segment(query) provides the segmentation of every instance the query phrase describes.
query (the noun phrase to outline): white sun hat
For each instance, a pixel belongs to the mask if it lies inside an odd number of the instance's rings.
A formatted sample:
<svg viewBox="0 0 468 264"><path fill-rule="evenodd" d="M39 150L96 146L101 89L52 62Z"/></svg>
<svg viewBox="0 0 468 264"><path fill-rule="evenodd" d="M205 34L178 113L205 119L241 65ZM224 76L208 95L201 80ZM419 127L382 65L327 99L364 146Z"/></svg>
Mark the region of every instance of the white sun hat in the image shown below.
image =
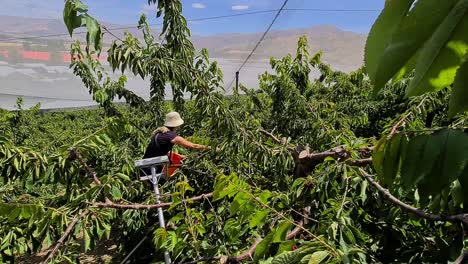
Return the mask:
<svg viewBox="0 0 468 264"><path fill-rule="evenodd" d="M166 118L164 126L169 127L178 127L185 123L184 122L180 116L178 112L171 112L166 115Z"/></svg>

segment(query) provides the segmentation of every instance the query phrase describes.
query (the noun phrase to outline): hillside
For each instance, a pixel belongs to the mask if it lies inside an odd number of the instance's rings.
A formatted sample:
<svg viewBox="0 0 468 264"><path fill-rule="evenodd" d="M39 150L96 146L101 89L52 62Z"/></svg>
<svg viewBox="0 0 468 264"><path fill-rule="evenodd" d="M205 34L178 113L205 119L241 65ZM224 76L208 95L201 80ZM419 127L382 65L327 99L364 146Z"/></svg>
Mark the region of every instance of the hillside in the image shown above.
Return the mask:
<svg viewBox="0 0 468 264"><path fill-rule="evenodd" d="M334 26L328 25L321 25L306 28L275 31L270 32L254 56L253 60L264 60L269 58L269 56L280 57L288 53L294 53L298 38L304 34L308 37L312 53L323 49L325 61L339 68L358 68L362 63L363 51L366 35L343 31ZM240 60L246 57L253 47L256 41L261 37L261 33L252 34L234 33L206 36L193 35L192 39L197 48L208 48L212 57L217 58L238 59ZM32 36L65 34L67 33L62 21L50 19L38 19L9 16L0 16L0 33L2 39ZM107 23L103 23L109 28L114 28L125 27L129 25L118 25ZM54 39L69 40L69 36L55 36L47 39ZM127 30L136 36L140 36L139 32L135 27ZM123 30L114 31L117 36L123 36ZM106 36L105 41L109 42L113 39ZM37 39L31 42L44 42ZM85 35L76 35L81 39Z"/></svg>
<svg viewBox="0 0 468 264"><path fill-rule="evenodd" d="M91 97L83 86L81 81L73 75L68 66L70 58L67 51L71 41L61 20L37 19L7 16L0 16L0 79L2 83L2 90L0 96L0 107L14 109L17 96L22 94L26 108L40 102L42 108L57 108L88 105L93 103ZM364 44L366 36L344 31L330 25L324 25L305 28L276 31L272 30L240 73L240 82L246 86L254 88L258 87L258 75L266 71L271 71L268 61L270 56L279 58L289 53L294 53L300 36L304 35L308 37L311 53L321 50L324 52L323 61L330 64L336 69L348 72L356 69L362 65ZM256 42L261 37L261 33L253 34L227 33L217 35L205 36L193 35L192 40L197 49L205 48L209 50L211 57L217 60L224 74L224 86L232 85L235 74L242 62L253 48ZM145 98L149 98L148 82L129 75L127 87ZM7 40L11 38L20 38L43 35L53 35L55 36L44 38ZM136 36L142 36L137 29L132 28L127 30ZM109 28L125 27L125 25L119 25L104 23ZM113 33L119 37L123 37L123 30L117 30ZM84 41L85 34L75 34L74 37ZM110 43L112 38L106 33L105 43ZM172 94L169 89L166 95ZM311 76L317 76L314 71ZM228 86L227 92L231 91Z"/></svg>

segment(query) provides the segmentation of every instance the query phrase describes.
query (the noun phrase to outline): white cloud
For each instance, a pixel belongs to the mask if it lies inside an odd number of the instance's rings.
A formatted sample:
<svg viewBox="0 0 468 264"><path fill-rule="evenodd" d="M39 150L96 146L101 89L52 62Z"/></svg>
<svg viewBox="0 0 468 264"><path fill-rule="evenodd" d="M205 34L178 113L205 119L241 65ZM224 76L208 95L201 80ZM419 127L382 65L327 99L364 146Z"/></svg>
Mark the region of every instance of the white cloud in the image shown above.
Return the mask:
<svg viewBox="0 0 468 264"><path fill-rule="evenodd" d="M249 9L249 6L247 5L234 5L233 7L232 5L232 10L238 11L241 10L245 10Z"/></svg>
<svg viewBox="0 0 468 264"><path fill-rule="evenodd" d="M205 5L201 3L194 3L193 2L192 7L198 9L202 9L206 8L206 5Z"/></svg>

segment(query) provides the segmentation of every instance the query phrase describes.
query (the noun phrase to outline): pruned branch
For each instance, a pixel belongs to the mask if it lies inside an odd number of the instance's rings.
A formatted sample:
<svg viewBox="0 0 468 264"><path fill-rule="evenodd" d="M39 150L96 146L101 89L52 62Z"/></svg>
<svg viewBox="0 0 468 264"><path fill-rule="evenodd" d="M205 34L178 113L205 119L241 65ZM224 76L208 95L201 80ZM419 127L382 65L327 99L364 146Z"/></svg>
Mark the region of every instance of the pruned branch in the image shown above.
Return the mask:
<svg viewBox="0 0 468 264"><path fill-rule="evenodd" d="M244 252L236 256L226 256L204 257L200 258L196 260L183 263L186 264L195 264L201 262L211 262L218 261L223 264L230 263L239 263L243 261L253 259L253 256L257 247L263 240L262 238L257 238L251 246L251 247ZM296 227L287 234L286 239L289 240L293 239L303 231L304 226L307 222L307 218L302 218L299 222L295 223ZM310 213L310 207L304 209L305 213Z"/></svg>
<svg viewBox="0 0 468 264"><path fill-rule="evenodd" d="M374 146L369 146L359 149L359 154L362 159L350 160L351 154L348 150L346 150L344 145L338 146L326 151L315 153L310 153L308 147L298 146L294 147L287 145L287 142L284 138L280 139L272 133L262 129L257 131L271 138L275 142L279 144L284 145L294 158L295 165L294 174L296 178L308 176L313 171L316 165L323 162L328 156L352 166L358 166L363 167L372 164L372 159L370 156Z"/></svg>
<svg viewBox="0 0 468 264"><path fill-rule="evenodd" d="M92 179L94 183L95 183L98 185L102 184L101 183L99 179L97 178L96 174L91 167L88 166L81 155L76 148L72 148L71 150L70 148L70 154L69 159L72 160L78 160L83 167L84 167L88 175L88 177Z"/></svg>
<svg viewBox="0 0 468 264"><path fill-rule="evenodd" d="M444 215L440 215L428 213L420 209L411 206L401 201L390 193L387 189L383 188L380 184L376 182L372 176L363 170L361 168L360 170L363 176L368 182L382 194L384 198L391 202L393 204L408 212L412 213L422 218L433 221L442 221L456 223L462 223L468 226L468 214L463 214L448 216Z"/></svg>
<svg viewBox="0 0 468 264"><path fill-rule="evenodd" d="M85 215L89 213L89 211L88 210L84 210L84 211L75 217L69 225L63 234L57 242L54 247L49 253L46 258L42 263L42 264L46 264L50 262L53 258L58 250L63 244L68 236L71 232L80 219L84 217Z"/></svg>
<svg viewBox="0 0 468 264"><path fill-rule="evenodd" d="M107 199L105 203L95 203L91 205L94 207L103 208L124 209L144 210L148 210L160 208L169 207L174 204L174 202L170 202L157 204L151 204L147 205L143 204L122 204L114 203ZM197 201L207 198L211 198L213 195L213 193L206 193L208 194L204 194L190 198L182 200L182 202L186 202Z"/></svg>

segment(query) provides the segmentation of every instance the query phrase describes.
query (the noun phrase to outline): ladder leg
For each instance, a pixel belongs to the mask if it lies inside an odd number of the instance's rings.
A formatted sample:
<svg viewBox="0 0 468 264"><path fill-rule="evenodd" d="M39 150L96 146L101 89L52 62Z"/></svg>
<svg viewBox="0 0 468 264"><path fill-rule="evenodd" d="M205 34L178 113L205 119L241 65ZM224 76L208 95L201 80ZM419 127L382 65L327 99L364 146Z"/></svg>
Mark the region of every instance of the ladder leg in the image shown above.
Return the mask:
<svg viewBox="0 0 468 264"><path fill-rule="evenodd" d="M156 197L156 203L158 204L162 203L160 201L160 194L158 186L158 179L156 179L156 169L155 167L151 167L151 171L153 178L152 184L153 186L153 190ZM157 211L158 211L158 215L160 227L165 229L165 223L164 219L163 212L162 208L158 208ZM164 254L165 262L166 264L170 264L171 262L169 252L166 251Z"/></svg>

